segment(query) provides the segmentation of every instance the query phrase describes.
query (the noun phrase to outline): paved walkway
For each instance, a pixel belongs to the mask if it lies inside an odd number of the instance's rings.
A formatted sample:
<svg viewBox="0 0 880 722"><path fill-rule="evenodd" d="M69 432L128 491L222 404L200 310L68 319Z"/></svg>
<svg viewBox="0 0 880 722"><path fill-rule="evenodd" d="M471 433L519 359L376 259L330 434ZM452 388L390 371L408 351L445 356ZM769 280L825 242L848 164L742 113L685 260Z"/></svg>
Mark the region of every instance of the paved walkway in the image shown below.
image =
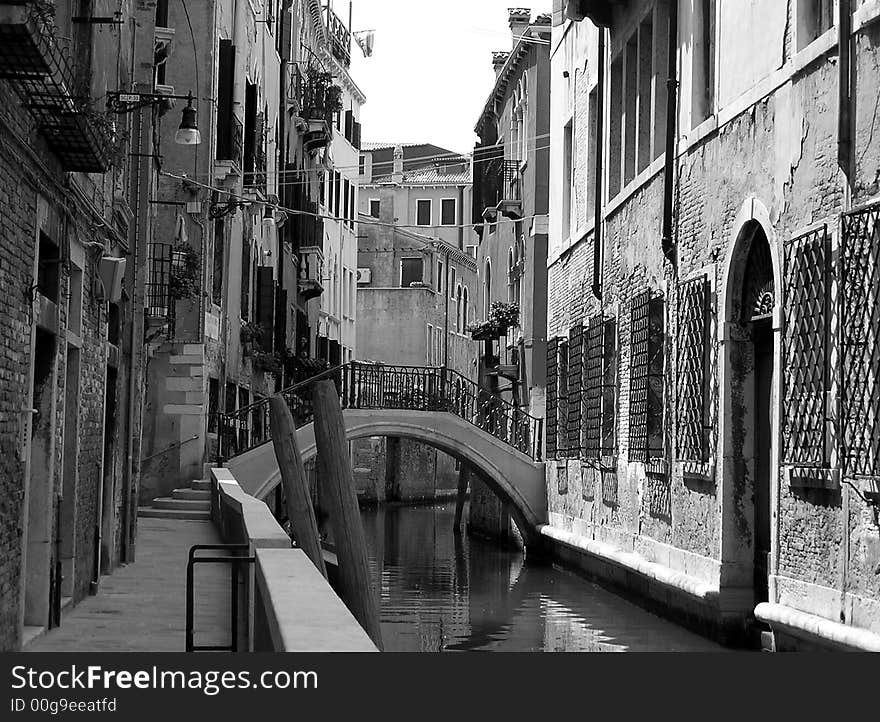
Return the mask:
<svg viewBox="0 0 880 722"><path fill-rule="evenodd" d="M138 523L137 556L135 563L127 565L102 578L98 595L84 599L62 616L62 625L39 637L25 647L25 651L52 652L84 651L88 652L121 651L142 652L185 651L186 567L190 547L196 544L221 543L220 539L212 522L139 518ZM197 565L195 569L195 645L225 645L229 643L229 569L224 565Z"/></svg>

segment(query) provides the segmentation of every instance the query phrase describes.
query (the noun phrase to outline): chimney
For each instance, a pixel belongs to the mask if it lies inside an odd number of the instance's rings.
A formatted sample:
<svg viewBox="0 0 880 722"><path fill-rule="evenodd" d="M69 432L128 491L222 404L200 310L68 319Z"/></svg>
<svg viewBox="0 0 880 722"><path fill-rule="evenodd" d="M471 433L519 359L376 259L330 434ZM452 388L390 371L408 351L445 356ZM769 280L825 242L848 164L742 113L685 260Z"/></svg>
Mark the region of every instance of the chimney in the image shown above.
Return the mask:
<svg viewBox="0 0 880 722"><path fill-rule="evenodd" d="M512 47L515 47L521 37L525 34L529 27L531 22L531 8L508 8L509 22L512 35Z"/></svg>
<svg viewBox="0 0 880 722"><path fill-rule="evenodd" d="M497 51L492 53L493 70L495 70L496 78L499 76L510 54L508 51Z"/></svg>
<svg viewBox="0 0 880 722"><path fill-rule="evenodd" d="M393 155L393 163L392 182L396 184L402 184L403 180L404 166L404 155L402 146L398 144L395 147Z"/></svg>

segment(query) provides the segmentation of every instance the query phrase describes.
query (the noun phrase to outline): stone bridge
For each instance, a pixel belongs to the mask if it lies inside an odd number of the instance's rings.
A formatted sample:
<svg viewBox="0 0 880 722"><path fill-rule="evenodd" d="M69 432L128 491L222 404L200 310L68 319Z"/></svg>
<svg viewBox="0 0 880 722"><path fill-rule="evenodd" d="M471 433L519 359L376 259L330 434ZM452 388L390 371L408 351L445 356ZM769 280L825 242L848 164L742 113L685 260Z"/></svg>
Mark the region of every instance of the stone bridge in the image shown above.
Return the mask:
<svg viewBox="0 0 880 722"><path fill-rule="evenodd" d="M315 458L316 448L308 387L318 379L333 378L339 390L348 440L369 437L395 437L415 440L440 450L468 464L509 507L523 535L528 539L547 518L546 490L541 452L542 422L497 398L482 395L474 383L447 369L379 366L353 363L332 370L282 392L296 420L298 445L304 461ZM267 399L229 415L220 415L221 458L248 494L264 500L281 481L272 441Z"/></svg>

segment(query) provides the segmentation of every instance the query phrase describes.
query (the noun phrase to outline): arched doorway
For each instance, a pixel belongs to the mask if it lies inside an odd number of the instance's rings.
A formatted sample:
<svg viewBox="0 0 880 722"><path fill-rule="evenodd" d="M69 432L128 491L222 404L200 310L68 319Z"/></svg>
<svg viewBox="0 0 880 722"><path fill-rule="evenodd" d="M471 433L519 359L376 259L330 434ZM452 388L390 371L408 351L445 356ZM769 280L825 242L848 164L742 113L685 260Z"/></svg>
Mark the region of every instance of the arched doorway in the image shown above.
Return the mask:
<svg viewBox="0 0 880 722"><path fill-rule="evenodd" d="M721 488L722 534L720 594L723 612L730 620L746 621L758 603L769 600L774 526L773 510L776 502L777 462L778 335L777 312L777 275L774 251L767 234L768 222L761 223L752 213L741 225L729 262L722 312L722 411L720 422L723 463Z"/></svg>

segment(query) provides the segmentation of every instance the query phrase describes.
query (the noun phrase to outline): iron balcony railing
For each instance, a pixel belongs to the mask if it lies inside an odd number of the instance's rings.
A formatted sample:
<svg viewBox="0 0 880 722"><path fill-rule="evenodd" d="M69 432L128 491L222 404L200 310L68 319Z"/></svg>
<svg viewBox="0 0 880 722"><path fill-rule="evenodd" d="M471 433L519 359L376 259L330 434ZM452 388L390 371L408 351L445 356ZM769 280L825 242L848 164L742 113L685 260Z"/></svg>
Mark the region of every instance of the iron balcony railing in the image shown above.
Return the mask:
<svg viewBox="0 0 880 722"><path fill-rule="evenodd" d="M311 387L319 380L331 379L335 382L343 409L392 409L452 413L536 461L542 461L543 419L533 417L523 410L479 388L473 381L450 369L435 367L390 366L352 362L328 370L281 392L290 409L298 428L313 421ZM269 416L269 399L263 400L229 414L219 414L218 463L223 462L271 440L271 424Z"/></svg>
<svg viewBox="0 0 880 722"><path fill-rule="evenodd" d="M111 167L115 135L112 122L107 114L92 109L79 80L87 75L82 67L75 73L74 66L87 63L83 57L71 58L61 49L59 33L53 22L54 7L45 3L29 2L7 2L0 3L0 80L8 81L35 122L49 147L60 161L65 171L104 173Z"/></svg>

